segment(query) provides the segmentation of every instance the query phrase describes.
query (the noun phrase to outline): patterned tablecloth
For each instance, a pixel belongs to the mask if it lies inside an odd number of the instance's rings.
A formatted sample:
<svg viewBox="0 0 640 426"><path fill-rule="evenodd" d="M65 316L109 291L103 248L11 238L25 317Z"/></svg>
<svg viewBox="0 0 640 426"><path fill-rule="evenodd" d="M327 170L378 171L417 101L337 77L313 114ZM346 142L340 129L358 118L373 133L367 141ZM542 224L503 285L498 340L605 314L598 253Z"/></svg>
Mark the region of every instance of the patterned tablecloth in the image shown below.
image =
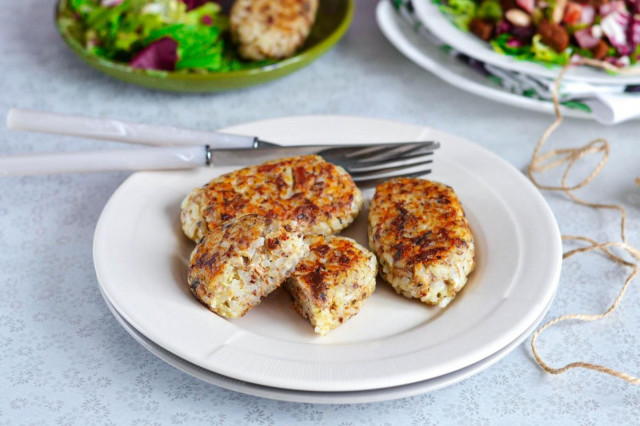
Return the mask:
<svg viewBox="0 0 640 426"><path fill-rule="evenodd" d="M92 238L97 219L110 194L126 179L127 173L0 178L0 424L107 425L205 424L210 425L334 424L344 425L517 424L640 424L640 388L601 374L575 370L555 378L541 371L533 359L528 341L488 370L449 388L416 397L380 403L345 405L321 405L278 402L220 389L184 374L150 354L121 328L102 301L92 265ZM418 123L459 134L491 149L521 169L525 167L535 142L552 117L512 109L451 88L407 61L386 42L375 26L372 1L359 1L353 28L336 48L313 65L289 77L260 87L218 95L177 95L139 89L101 76L80 62L60 41L52 24L53 0L4 3L0 19L0 117L12 106L192 127L207 130L258 119L300 114L344 114L374 116ZM598 324L565 324L542 336L540 350L553 365L577 359L597 361L637 374L640 370L640 292L635 281L618 313ZM609 129L590 122L567 120L551 145L572 145L602 135L612 139L612 157L601 176L581 194L588 199L623 203L629 211L629 243L640 244L640 189L632 182L640 173L637 121ZM547 318L574 311L601 312L610 304L627 272L594 253L565 262L558 293ZM574 205L559 195L545 194L564 233L584 233L602 241L618 239L616 213L591 211ZM2 154L113 148L113 144L0 130Z"/></svg>

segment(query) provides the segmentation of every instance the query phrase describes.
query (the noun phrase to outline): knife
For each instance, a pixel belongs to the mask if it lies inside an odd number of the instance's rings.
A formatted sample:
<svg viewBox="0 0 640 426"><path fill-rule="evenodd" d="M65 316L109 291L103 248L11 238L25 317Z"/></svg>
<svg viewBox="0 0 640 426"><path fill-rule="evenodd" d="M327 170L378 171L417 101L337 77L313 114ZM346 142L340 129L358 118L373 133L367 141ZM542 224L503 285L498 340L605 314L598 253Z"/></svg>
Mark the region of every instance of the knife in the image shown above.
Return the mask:
<svg viewBox="0 0 640 426"><path fill-rule="evenodd" d="M425 160L439 144L431 141L419 142L340 145L311 145L283 146L253 138L250 147L227 149L213 149L208 146L174 146L137 149L90 151L19 155L0 157L0 176L39 175L43 174L137 170L159 170L184 169L209 166L222 167L245 166L257 164L270 160L294 156L315 154L334 164L343 166L349 172L365 174L373 169L390 169L422 165L432 162ZM397 158L396 151L405 157Z"/></svg>
<svg viewBox="0 0 640 426"><path fill-rule="evenodd" d="M430 163L429 155L440 145L434 142L422 142L342 145L312 145L284 146L261 140L253 136L195 130L99 118L60 114L12 108L7 115L7 127L12 130L20 130L154 146L153 148L41 154L0 157L0 176L5 176L131 170L181 169L208 166L224 167L245 166L262 163L269 160L294 156L315 154L320 155L327 161L344 167L357 181L359 176L369 177L375 172L400 170L412 165L418 166Z"/></svg>

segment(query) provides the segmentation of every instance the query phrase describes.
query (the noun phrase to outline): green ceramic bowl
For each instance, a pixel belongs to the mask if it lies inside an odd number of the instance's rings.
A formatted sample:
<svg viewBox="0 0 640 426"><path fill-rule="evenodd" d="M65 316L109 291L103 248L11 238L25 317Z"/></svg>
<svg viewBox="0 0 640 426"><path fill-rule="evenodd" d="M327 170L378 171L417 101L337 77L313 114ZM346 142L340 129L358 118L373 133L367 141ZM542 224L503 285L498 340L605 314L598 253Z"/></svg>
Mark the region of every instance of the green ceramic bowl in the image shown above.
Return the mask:
<svg viewBox="0 0 640 426"><path fill-rule="evenodd" d="M350 25L354 11L354 0L321 0L317 14L316 21L305 44L295 56L258 68L248 69L226 72L194 73L134 69L125 64L109 61L86 51L79 40L59 24L59 18L67 7L67 0L59 0L56 10L56 25L63 39L80 58L96 69L112 77L134 84L155 89L180 92L212 92L243 88L277 79L293 72L309 64L327 51L340 40Z"/></svg>

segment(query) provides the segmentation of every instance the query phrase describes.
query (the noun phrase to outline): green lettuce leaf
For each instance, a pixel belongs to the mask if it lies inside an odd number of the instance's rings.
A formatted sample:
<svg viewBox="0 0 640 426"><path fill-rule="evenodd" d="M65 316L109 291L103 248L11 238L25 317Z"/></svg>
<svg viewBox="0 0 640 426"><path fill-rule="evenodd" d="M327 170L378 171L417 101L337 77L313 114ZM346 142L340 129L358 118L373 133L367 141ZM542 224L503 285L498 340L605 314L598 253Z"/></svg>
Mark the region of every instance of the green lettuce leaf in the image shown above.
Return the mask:
<svg viewBox="0 0 640 426"><path fill-rule="evenodd" d="M451 18L453 24L464 31L469 31L469 24L475 15L477 6L473 0L450 0L446 5L436 0L437 3L440 10Z"/></svg>
<svg viewBox="0 0 640 426"><path fill-rule="evenodd" d="M501 20L503 16L503 12L502 8L500 4L497 0L484 0L480 5L477 10L476 16L480 18L485 19L492 20L497 22Z"/></svg>
<svg viewBox="0 0 640 426"><path fill-rule="evenodd" d="M564 65L568 64L572 53L570 48L565 49L562 53L558 53L552 48L542 43L540 34L536 34L532 40L531 51L535 60L551 64Z"/></svg>

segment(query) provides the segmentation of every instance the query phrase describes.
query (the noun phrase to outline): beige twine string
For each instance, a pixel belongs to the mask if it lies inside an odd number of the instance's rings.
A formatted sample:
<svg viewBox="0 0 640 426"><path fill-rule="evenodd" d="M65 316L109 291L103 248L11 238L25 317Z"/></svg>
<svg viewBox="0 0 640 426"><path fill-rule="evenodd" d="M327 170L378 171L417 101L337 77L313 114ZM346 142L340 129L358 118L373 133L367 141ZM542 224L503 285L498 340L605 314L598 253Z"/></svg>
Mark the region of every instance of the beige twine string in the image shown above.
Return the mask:
<svg viewBox="0 0 640 426"><path fill-rule="evenodd" d="M600 314L569 314L563 315L548 322L538 329L532 336L531 347L536 360L545 371L552 374L560 374L572 368L584 368L602 372L617 377L634 384L640 384L640 378L600 365L582 361L572 362L560 368L553 368L543 361L536 348L536 341L540 334L553 325L568 320L593 321L606 317L618 308L630 283L639 272L638 263L633 263L613 254L610 248L616 247L625 251L636 261L640 262L640 250L626 243L626 213L623 207L618 205L586 202L574 195L572 191L585 187L598 175L608 160L610 149L609 142L605 139L599 138L581 147L573 148L552 150L544 154L540 154L541 149L549 137L559 126L563 119L560 109L558 95L560 84L570 65L567 65L560 73L555 81L553 92L553 101L555 110L556 120L544 133L535 147L527 173L532 182L541 190L562 191L577 204L598 209L613 209L619 211L621 216L620 229L622 241L600 243L590 238L581 236L563 235L561 239L576 241L589 244L586 246L568 251L563 254L563 260L577 254L597 250L601 251L612 261L632 268L632 272L628 276L613 302L605 312ZM588 176L580 182L571 186L566 183L571 170L575 164L585 156L594 154L602 157L599 162ZM534 176L534 172L542 172L562 165L566 165L562 178L560 186L541 185ZM574 65L590 65L605 69L612 69L610 64L588 59L583 59ZM640 177L635 180L636 185L640 185Z"/></svg>

